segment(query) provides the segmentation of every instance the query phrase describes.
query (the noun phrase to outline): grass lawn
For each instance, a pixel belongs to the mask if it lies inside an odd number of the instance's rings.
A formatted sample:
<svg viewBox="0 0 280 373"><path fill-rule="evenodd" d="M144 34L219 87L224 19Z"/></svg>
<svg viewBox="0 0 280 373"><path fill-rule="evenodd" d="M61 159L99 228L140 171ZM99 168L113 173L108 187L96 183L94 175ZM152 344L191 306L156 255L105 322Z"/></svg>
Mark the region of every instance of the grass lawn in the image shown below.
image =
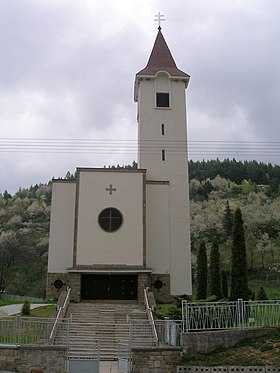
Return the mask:
<svg viewBox="0 0 280 373"><path fill-rule="evenodd" d="M264 281L258 281L252 280L248 282L248 285L251 290L257 294L261 286L262 287L263 287L267 295L268 299L272 300L276 299L280 299L280 284L272 283L268 283ZM193 300L197 299L196 298L196 285L197 284L193 283L193 289L192 287L193 295Z"/></svg>
<svg viewBox="0 0 280 373"><path fill-rule="evenodd" d="M268 298L268 299L272 300L276 299L280 299L280 283L279 285L275 284L271 284L264 282L253 281L249 281L249 288L256 294L257 294L261 286L263 287L265 291Z"/></svg>
<svg viewBox="0 0 280 373"><path fill-rule="evenodd" d="M33 317L39 317L46 318L50 317L55 308L56 305L54 304L50 304L50 305L39 307L31 310L30 312L30 316Z"/></svg>
<svg viewBox="0 0 280 373"><path fill-rule="evenodd" d="M262 366L266 365L275 366L280 366L280 331L278 330L277 332L264 336L252 339L248 339L241 342L237 345L228 349L220 349L208 354L203 354L196 358L183 358L183 365L212 366L230 365L249 366Z"/></svg>
<svg viewBox="0 0 280 373"><path fill-rule="evenodd" d="M56 304L52 303L47 305L30 310L30 316L33 317L39 317L46 318L50 317L56 306ZM12 301L4 300L0 300L0 307L3 306L15 304L22 304L22 302Z"/></svg>
<svg viewBox="0 0 280 373"><path fill-rule="evenodd" d="M35 342L40 339L45 337L46 329L48 325L52 325L47 320L51 315L56 305L53 304L43 306L30 310L30 316L25 316L17 321L15 323L16 317L8 317L0 318L0 343L13 343L25 344ZM34 317L38 317L38 321L34 321ZM15 325L17 325L17 331L15 335Z"/></svg>
<svg viewBox="0 0 280 373"><path fill-rule="evenodd" d="M3 306L14 304L21 304L22 302L17 301L1 300L0 301L0 307Z"/></svg>

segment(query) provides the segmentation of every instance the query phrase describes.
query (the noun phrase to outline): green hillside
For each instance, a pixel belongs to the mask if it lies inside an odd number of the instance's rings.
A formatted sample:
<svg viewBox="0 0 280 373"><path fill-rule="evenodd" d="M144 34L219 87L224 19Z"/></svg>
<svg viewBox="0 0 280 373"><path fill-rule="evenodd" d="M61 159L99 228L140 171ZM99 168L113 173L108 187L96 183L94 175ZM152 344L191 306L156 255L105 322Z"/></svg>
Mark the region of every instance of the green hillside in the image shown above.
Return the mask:
<svg viewBox="0 0 280 373"><path fill-rule="evenodd" d="M259 286L277 287L280 281L280 195L279 191L280 167L256 162L241 162L227 160L221 161L189 162L190 179L192 264L193 268L194 286L196 278L196 266L198 248L201 242L205 241L208 257L213 240L218 243L220 254L220 267L229 277L231 250L231 229L233 212L239 207L242 212L246 240L247 264L249 278L253 292L257 292ZM7 191L3 191L0 195L0 290L21 295L44 296L46 277L48 241L51 198L51 181L47 184L38 184L29 188L21 189L12 195ZM71 178L75 177L68 172L66 177Z"/></svg>

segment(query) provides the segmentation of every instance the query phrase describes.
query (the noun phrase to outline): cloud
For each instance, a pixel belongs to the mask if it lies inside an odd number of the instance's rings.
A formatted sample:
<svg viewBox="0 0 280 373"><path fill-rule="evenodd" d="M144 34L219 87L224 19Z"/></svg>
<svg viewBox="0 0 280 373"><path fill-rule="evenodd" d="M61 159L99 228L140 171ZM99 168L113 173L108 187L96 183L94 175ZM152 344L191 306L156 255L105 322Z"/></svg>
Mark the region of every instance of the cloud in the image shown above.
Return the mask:
<svg viewBox="0 0 280 373"><path fill-rule="evenodd" d="M133 100L133 85L135 73L145 67L155 39L157 26L153 19L160 10L167 20L162 24L164 35L179 68L192 75L187 92L188 102L188 131L190 141L209 139L224 141L230 139L244 141L271 141L279 138L279 98L280 90L279 45L280 33L278 23L280 4L278 0L254 0L227 2L223 0L191 0L185 3L180 0L147 0L143 2L122 1L72 0L1 0L0 5L0 44L2 48L0 64L0 125L1 137L63 138L73 138L136 139L136 106ZM1 152L0 174L0 191L8 188L14 192L19 185L26 186L56 176L64 176L67 170L73 172L76 166L94 166L129 162L135 158L132 154L93 156L86 154L68 154L60 155ZM280 161L276 156L271 161Z"/></svg>

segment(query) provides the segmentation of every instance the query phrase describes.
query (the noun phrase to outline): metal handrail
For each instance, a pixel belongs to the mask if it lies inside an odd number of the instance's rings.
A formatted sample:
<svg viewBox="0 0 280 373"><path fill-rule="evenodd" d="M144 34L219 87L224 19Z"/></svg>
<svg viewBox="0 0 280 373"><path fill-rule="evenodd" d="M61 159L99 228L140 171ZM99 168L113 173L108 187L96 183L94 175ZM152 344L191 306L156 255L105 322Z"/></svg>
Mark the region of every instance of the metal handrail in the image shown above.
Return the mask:
<svg viewBox="0 0 280 373"><path fill-rule="evenodd" d="M152 310L149 304L149 302L147 294L149 290L150 289L146 288L144 290L144 300L146 308L148 319L152 327L153 334L157 345L159 344L159 340L158 335L156 328L154 319Z"/></svg>
<svg viewBox="0 0 280 373"><path fill-rule="evenodd" d="M62 306L57 305L59 307L57 315L55 319L54 324L50 333L49 341L50 340L52 340L55 330L56 326L61 315L62 310L65 310L67 308L69 301L70 296L71 288L67 288L66 292L66 296L65 298Z"/></svg>

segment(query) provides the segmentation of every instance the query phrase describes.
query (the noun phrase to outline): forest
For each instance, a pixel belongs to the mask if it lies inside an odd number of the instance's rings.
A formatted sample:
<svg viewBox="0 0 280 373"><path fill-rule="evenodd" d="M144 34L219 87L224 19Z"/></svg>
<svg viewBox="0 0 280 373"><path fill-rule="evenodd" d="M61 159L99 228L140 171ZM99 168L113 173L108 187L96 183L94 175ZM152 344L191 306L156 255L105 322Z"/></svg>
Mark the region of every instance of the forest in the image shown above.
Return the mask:
<svg viewBox="0 0 280 373"><path fill-rule="evenodd" d="M270 281L278 283L280 271L280 190L279 186L280 174L280 167L254 161L218 160L189 162L189 174L191 229L192 261L194 284L196 280L197 256L201 242L205 243L207 253L209 257L213 242L218 243L220 258L220 270L229 275L230 269L231 247L231 231L234 212L239 208L242 212L246 246L246 256L248 276L261 281ZM7 191L3 191L0 195L0 290L8 293L44 297L45 291L51 198L52 181L46 184L39 183L28 188L20 188L13 196ZM68 171L64 178L75 178L73 174ZM121 166L136 168L135 161L132 166Z"/></svg>

